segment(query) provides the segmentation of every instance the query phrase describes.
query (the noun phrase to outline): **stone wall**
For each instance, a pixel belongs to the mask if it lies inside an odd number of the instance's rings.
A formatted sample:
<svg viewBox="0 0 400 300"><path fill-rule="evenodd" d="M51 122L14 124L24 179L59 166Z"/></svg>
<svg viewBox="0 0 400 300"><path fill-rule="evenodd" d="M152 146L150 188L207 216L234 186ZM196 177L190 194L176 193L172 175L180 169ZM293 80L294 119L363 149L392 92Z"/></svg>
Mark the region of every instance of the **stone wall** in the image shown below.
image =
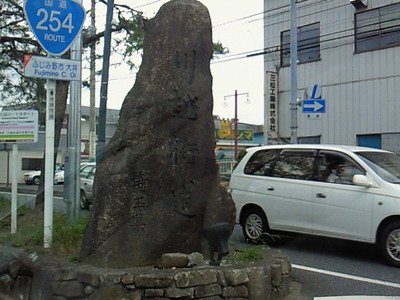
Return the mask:
<svg viewBox="0 0 400 300"><path fill-rule="evenodd" d="M263 260L244 264L228 264L224 263L219 266L211 266L206 263L192 267L160 269L153 267L144 267L120 269L104 269L82 264L71 263L52 257L36 256L15 248L1 248L0 253L0 299L9 300L19 299L28 300L70 300L75 299L102 300L183 299L206 299L210 300L225 299L239 300L246 299L262 300L271 299L281 299L289 293L291 265L287 257L278 251L274 250L267 250Z"/></svg>

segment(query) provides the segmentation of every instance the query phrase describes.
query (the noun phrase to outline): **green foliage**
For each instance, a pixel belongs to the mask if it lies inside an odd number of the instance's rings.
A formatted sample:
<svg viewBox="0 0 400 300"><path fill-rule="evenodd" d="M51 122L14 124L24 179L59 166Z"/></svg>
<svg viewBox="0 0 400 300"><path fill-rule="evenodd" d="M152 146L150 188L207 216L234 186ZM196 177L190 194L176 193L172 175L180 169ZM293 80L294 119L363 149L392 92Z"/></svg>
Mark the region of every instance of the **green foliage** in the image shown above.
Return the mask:
<svg viewBox="0 0 400 300"><path fill-rule="evenodd" d="M11 234L11 221L10 212L11 204L9 200L4 198L0 198L0 244L10 246L23 248L29 250L41 244L43 239L42 237L43 235L42 222L36 219L34 212L30 207L23 205L18 208L17 212L17 234ZM24 222L19 225L18 221L23 218Z"/></svg>
<svg viewBox="0 0 400 300"><path fill-rule="evenodd" d="M242 149L244 150L241 150L238 154L236 162L234 168L236 168L236 167L240 162L246 154L246 152L247 154L246 149Z"/></svg>
<svg viewBox="0 0 400 300"><path fill-rule="evenodd" d="M31 78L25 78L23 75L23 65L22 63L24 54L45 55L44 51L40 47L37 41L33 39L33 35L30 31L27 23L25 19L22 6L23 0L6 0L1 2L3 3L0 21L0 76L1 88L3 92L3 101L7 104L13 104L23 102L45 101L41 92L44 87L43 81Z"/></svg>
<svg viewBox="0 0 400 300"><path fill-rule="evenodd" d="M143 47L144 35L144 23L146 19L144 18L142 13L130 10L126 11L118 11L118 18L120 26L125 29L121 34L117 36L114 40L116 43L116 48L121 48L124 59L124 61L130 66L131 70L135 65L130 59L133 55L139 53Z"/></svg>
<svg viewBox="0 0 400 300"><path fill-rule="evenodd" d="M213 50L214 54L225 54L229 53L229 49L223 46L221 42L220 41L213 43Z"/></svg>
<svg viewBox="0 0 400 300"><path fill-rule="evenodd" d="M11 234L10 201L0 197L0 245L5 246L9 246L22 248L29 252L33 252L45 253L65 257L71 261L77 261L79 257L79 252L84 230L88 221L88 216L82 217L77 224L68 224L65 214L57 212L54 215L53 227L52 248L49 250L43 248L43 220L37 216L32 208L24 205L18 208L17 229L17 234Z"/></svg>
<svg viewBox="0 0 400 300"><path fill-rule="evenodd" d="M67 219L65 215L66 214L56 213L54 217L53 236L53 242L52 246L54 251L62 253L69 255L76 256L76 252L79 250L84 230L88 221L88 217L84 217L79 220L77 224L72 224L74 225L67 224Z"/></svg>
<svg viewBox="0 0 400 300"><path fill-rule="evenodd" d="M233 249L227 258L227 261L231 263L241 263L245 262L256 261L264 258L264 252L267 248L266 246L262 245L256 245L258 246L253 246L242 248L237 248Z"/></svg>
<svg viewBox="0 0 400 300"><path fill-rule="evenodd" d="M5 212L10 209L10 201L2 197L0 197L0 218L3 214L3 212Z"/></svg>

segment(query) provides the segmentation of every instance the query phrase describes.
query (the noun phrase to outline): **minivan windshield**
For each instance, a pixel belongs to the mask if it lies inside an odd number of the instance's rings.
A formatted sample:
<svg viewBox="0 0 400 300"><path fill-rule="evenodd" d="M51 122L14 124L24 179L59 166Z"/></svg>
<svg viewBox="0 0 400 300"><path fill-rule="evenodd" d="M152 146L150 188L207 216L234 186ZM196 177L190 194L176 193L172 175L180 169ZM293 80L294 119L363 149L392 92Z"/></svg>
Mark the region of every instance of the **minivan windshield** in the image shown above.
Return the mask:
<svg viewBox="0 0 400 300"><path fill-rule="evenodd" d="M389 152L357 152L356 154L370 167L381 177L385 180L392 183L400 184L400 156L396 154Z"/></svg>

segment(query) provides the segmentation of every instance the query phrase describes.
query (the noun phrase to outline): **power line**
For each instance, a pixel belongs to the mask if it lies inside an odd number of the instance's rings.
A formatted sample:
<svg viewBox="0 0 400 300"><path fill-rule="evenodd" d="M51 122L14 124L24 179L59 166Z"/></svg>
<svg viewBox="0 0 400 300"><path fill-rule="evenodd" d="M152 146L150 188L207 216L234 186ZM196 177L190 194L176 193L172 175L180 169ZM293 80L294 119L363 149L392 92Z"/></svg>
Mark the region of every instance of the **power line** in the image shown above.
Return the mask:
<svg viewBox="0 0 400 300"><path fill-rule="evenodd" d="M361 31L365 28L376 25L381 25L385 23L389 23L394 20L387 20L389 21L370 23L362 26L358 26L355 28L346 28L346 29L328 33L324 35L320 35L316 37L312 37L308 39L301 40L301 42L305 43L309 40L318 39L319 41L317 43L300 46L299 51L303 51L302 54L305 54L315 52L315 49L308 52L304 52L304 50L313 49L320 44L334 41L347 38L354 37L353 33L347 35L341 36L334 38L326 39L321 41L321 38L339 34L355 30ZM213 63L221 63L229 61L243 59L249 57L280 51L282 50L282 45L277 45L260 50L258 50L262 52L257 53L257 50L247 51L242 53L229 56L235 58L226 59ZM384 27L385 30L396 29L400 26L397 25L390 26ZM370 36L372 37L363 38L362 41L374 40L375 36ZM334 8L339 8L345 5L334 6ZM234 57L239 55L247 55L244 57ZM338 47L338 44L330 47L331 48ZM269 27L280 22L272 24L268 24ZM306 30L305 33L312 31L310 30ZM327 46L321 50L328 49ZM333 8L331 8L322 11L330 10Z"/></svg>
<svg viewBox="0 0 400 300"><path fill-rule="evenodd" d="M147 6L151 5L155 3L157 3L163 0L156 0L151 2L150 2L137 6L133 8L136 9Z"/></svg>
<svg viewBox="0 0 400 300"><path fill-rule="evenodd" d="M214 60L210 64L215 64L238 60L263 54L268 54L281 51L282 50L280 45L275 45L263 49L259 49L251 50L236 54L232 54L224 57L219 61ZM254 14L237 19L214 26L217 27L230 24L244 20L262 14L270 12L276 12L276 10L287 8L290 6L284 5L276 8L270 9L260 13ZM319 45L338 40L349 38L355 36L352 32L351 34L323 40L318 43ZM355 30L354 28L351 28L328 33L323 35L319 35L317 38L321 39L321 38L339 34ZM315 48L317 44L307 44L309 45L299 47L299 51L303 51L303 55L308 53L303 50L311 49ZM353 41L350 42L342 43L338 45L335 45L327 47L320 47L320 51L326 50L331 48L335 48L340 46L353 43ZM308 8L322 3L326 3L326 0L321 0L306 5L308 6L304 5L300 8ZM322 10L321 9L318 13L326 11L343 7L350 4L346 4L344 5L340 5ZM268 24L264 27L276 25L288 21L281 21L277 22ZM300 15L299 18L302 18L311 15L316 14L314 13L304 15ZM158 0L145 4L146 5L161 1L162 0ZM312 1L310 0L304 0L297 3L302 3ZM269 18L275 17L278 15L276 14L266 17ZM331 27L339 21L336 21L330 25ZM366 24L365 27L373 25L374 24ZM280 12L281 14L289 12L288 10L284 12ZM306 43L308 39L306 39L301 41ZM360 26L359 29L365 26Z"/></svg>
<svg viewBox="0 0 400 300"><path fill-rule="evenodd" d="M284 5L266 10L262 12L243 17L229 21L216 25L212 26L214 28L242 21L258 15L263 15L263 18L261 18L254 20L248 21L247 23L263 20L270 18L276 17L290 12L290 5ZM318 1L308 4L299 7L298 10L300 10L318 5L318 4L327 3L327 0L318 0ZM303 1L299 1L296 3L306 3L313 0L304 0ZM345 6L349 5L348 2L347 4L338 6L337 7ZM276 11L282 9L286 9L286 10L279 12ZM266 17L266 13L272 13L274 14L267 15ZM326 10L329 10L333 8L330 8ZM287 21L283 21L281 22L285 22Z"/></svg>

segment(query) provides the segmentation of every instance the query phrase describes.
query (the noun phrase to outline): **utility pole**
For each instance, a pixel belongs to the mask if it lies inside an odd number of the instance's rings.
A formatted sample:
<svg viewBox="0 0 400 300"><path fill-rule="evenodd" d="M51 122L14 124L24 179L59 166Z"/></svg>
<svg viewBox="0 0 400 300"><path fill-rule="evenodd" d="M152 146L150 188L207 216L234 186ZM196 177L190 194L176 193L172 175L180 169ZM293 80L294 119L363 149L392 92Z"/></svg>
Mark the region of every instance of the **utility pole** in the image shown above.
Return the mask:
<svg viewBox="0 0 400 300"><path fill-rule="evenodd" d="M107 10L105 30L104 41L104 50L103 65L101 83L100 100L99 115L98 142L96 152L96 161L99 163L104 153L105 147L106 121L107 105L107 101L109 73L110 49L111 45L111 25L113 14L113 10L114 0L108 0L107 5Z"/></svg>
<svg viewBox="0 0 400 300"><path fill-rule="evenodd" d="M234 97L234 141L234 158L235 162L237 160L238 152L238 96L247 95L247 99L249 97L249 93L240 93L239 95L236 89L234 95L230 95L224 96L224 100L229 97Z"/></svg>
<svg viewBox="0 0 400 300"><path fill-rule="evenodd" d="M297 102L297 13L296 0L291 0L290 9L291 9L290 20L291 25L290 32L290 55L291 77L291 102L290 106L291 114L291 140L290 138L292 144L298 144L297 129L298 128L297 121L297 113L298 109Z"/></svg>
<svg viewBox="0 0 400 300"><path fill-rule="evenodd" d="M238 94L236 89L235 91L235 108L234 125L234 159L236 162L237 158L237 151L238 143L237 139L238 135L238 125L237 110L238 106L237 102Z"/></svg>
<svg viewBox="0 0 400 300"><path fill-rule="evenodd" d="M94 41L90 46L90 103L89 126L89 160L94 162L95 158L95 154L96 132L96 109L95 104L96 82L95 78L96 72L96 42ZM95 17L96 16L95 12L96 0L91 0L91 14L90 12L91 20L91 35L93 36L96 34Z"/></svg>
<svg viewBox="0 0 400 300"><path fill-rule="evenodd" d="M74 224L78 219L80 212L79 208L80 192L80 178L79 174L81 141L81 80L77 81L72 81L70 84L70 99L68 124L67 145L67 153L65 158L64 177L64 200L67 205L67 216L69 224ZM81 62L82 56L82 37L80 32L71 49L71 58Z"/></svg>
<svg viewBox="0 0 400 300"><path fill-rule="evenodd" d="M65 157L64 176L64 186L63 199L67 206L66 210L68 222L71 224L75 224L80 214L79 204L80 198L80 175L79 173L81 153L81 96L82 92L81 88L82 82L80 77L78 81L72 81L70 84L70 99L68 125L67 144L67 152ZM71 48L71 59L80 62L79 67L81 70L82 52L82 33L80 32L77 37ZM78 0L77 2L82 3L82 0ZM52 171L50 176L54 176Z"/></svg>

